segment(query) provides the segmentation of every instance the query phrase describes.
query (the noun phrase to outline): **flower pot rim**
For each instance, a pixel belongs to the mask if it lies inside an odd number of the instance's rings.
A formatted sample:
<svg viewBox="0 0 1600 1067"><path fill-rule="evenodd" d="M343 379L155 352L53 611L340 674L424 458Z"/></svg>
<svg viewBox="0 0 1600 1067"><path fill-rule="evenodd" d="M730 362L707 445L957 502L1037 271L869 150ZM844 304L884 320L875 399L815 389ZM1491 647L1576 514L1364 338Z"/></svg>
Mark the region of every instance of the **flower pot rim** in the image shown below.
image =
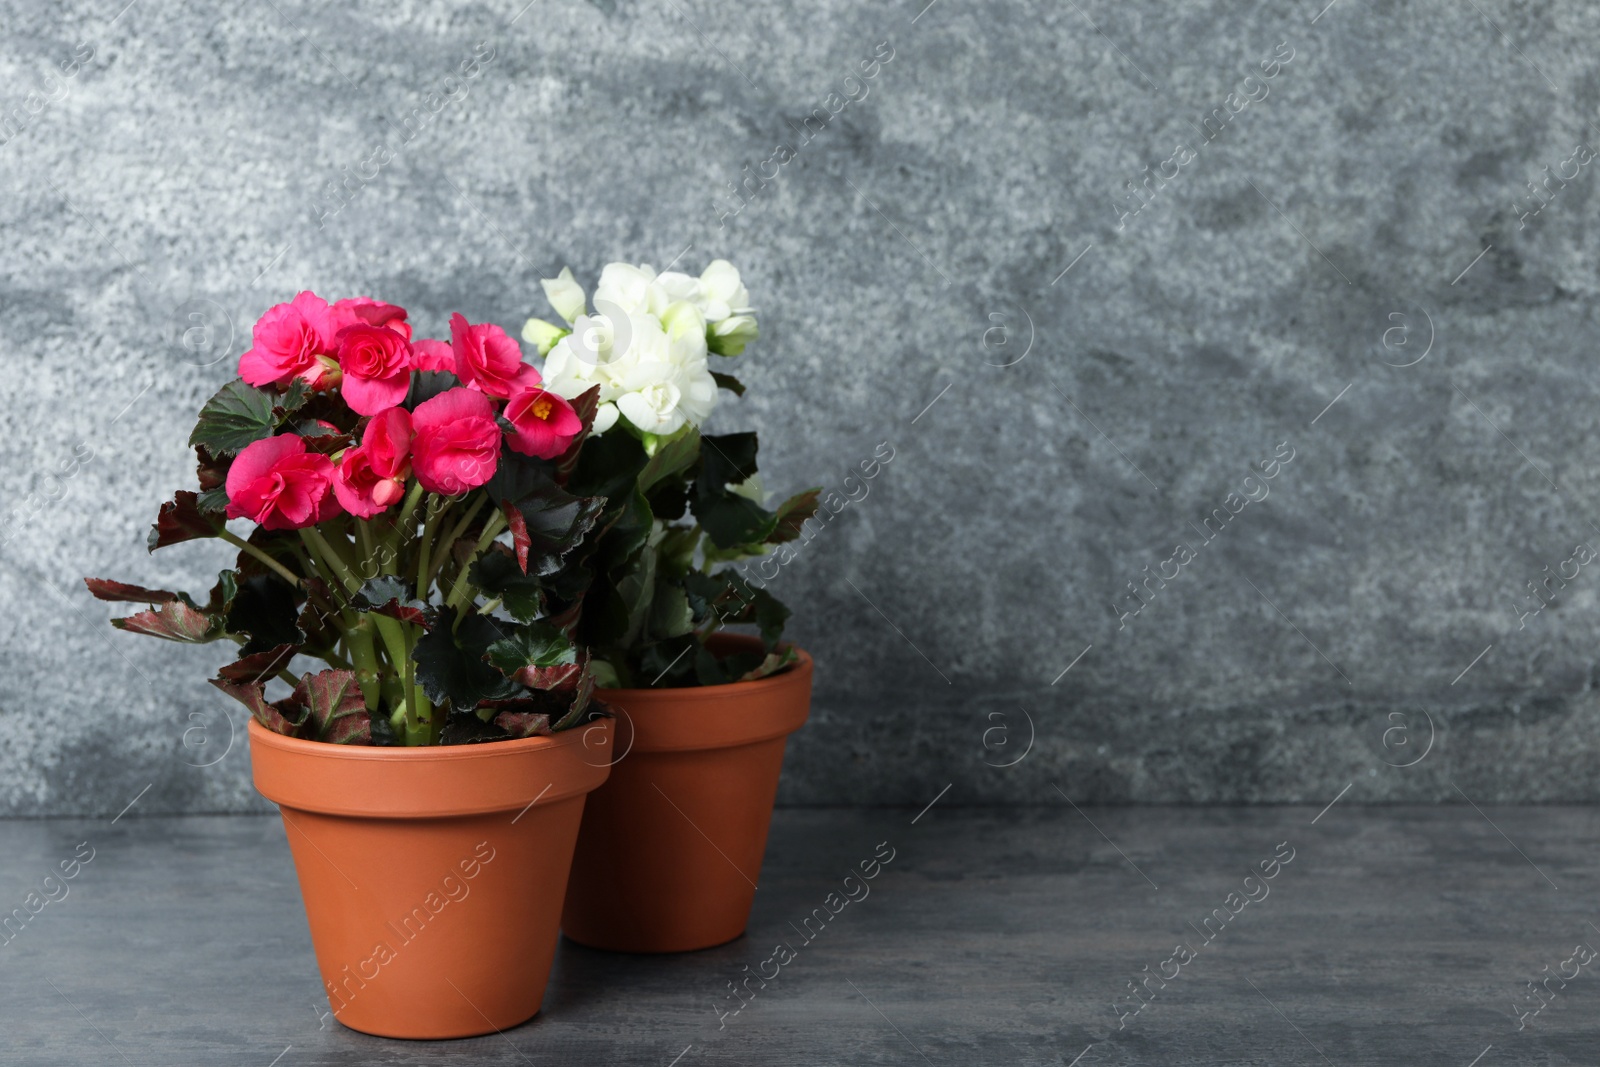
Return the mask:
<svg viewBox="0 0 1600 1067"><path fill-rule="evenodd" d="M466 760L486 758L540 748L554 748L581 740L586 730L602 720L581 724L551 735L458 745L393 746L347 745L290 737L268 730L252 716L248 724L250 740L299 754L337 759L398 761L435 759L446 760Z"/></svg>
<svg viewBox="0 0 1600 1067"><path fill-rule="evenodd" d="M336 816L378 819L430 819L524 810L587 794L608 778L611 763L606 756L588 754L590 749L609 754L615 722L609 717L555 735L460 746L419 746L412 750L399 747L345 746L285 737L268 730L252 719L249 725L252 778L259 793L282 808Z"/></svg>
<svg viewBox="0 0 1600 1067"><path fill-rule="evenodd" d="M782 642L779 647L795 650L798 659L781 670L759 679L721 683L710 685L628 688L624 687L614 688L596 687L595 697L607 703L612 703L611 694L626 694L633 696L640 694L686 694L701 693L740 697L793 683L793 676L815 666L812 657L805 649L792 642ZM714 646L735 644L743 645L760 643L760 638L750 635L726 633L719 633L712 636L709 643Z"/></svg>
<svg viewBox="0 0 1600 1067"><path fill-rule="evenodd" d="M792 643L799 659L787 669L760 679L714 685L637 689L597 689L596 697L611 706L617 717L615 759L620 762L633 752L648 753L687 752L734 748L786 736L798 730L808 718L814 662L810 655ZM736 634L713 635L713 644L761 647L759 638Z"/></svg>

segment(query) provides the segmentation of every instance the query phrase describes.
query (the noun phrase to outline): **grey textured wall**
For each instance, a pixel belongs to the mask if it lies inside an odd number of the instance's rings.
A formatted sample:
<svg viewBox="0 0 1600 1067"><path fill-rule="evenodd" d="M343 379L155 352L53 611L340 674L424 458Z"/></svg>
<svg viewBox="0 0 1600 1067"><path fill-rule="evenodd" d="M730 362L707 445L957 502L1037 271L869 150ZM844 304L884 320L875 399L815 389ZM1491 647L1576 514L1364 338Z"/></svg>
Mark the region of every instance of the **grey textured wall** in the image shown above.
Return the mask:
<svg viewBox="0 0 1600 1067"><path fill-rule="evenodd" d="M888 441L896 458L773 582L819 665L814 718L790 746L786 802L945 802L1142 802L1392 800L1595 800L1597 567L1568 562L1579 543L1597 544L1594 191L1600 9L1580 2L1298 0L1285 4L961 0L785 5L679 0L223 5L150 0L58 6L7 0L1 45L0 402L0 811L46 813L254 809L239 711L204 684L223 650L180 648L113 632L77 579L86 573L204 590L226 555L204 543L145 556L142 540L158 503L193 477L184 439L200 402L229 376L253 318L301 288L399 301L435 336L453 309L512 328L545 308L537 281L568 263L587 280L608 260L738 263L760 308L764 340L743 359L750 397L724 405L713 426L760 430L769 486L841 485L849 469ZM1527 585L1547 568L1578 574L1536 615ZM746 166L775 176L744 205L727 194ZM1134 614L1126 582L1177 573ZM354 172L355 195L335 213L323 190ZM839 112L804 145L804 118L817 107ZM193 311L217 328L179 343ZM469 82L461 62L493 53ZM859 80L875 50L893 58Z"/></svg>

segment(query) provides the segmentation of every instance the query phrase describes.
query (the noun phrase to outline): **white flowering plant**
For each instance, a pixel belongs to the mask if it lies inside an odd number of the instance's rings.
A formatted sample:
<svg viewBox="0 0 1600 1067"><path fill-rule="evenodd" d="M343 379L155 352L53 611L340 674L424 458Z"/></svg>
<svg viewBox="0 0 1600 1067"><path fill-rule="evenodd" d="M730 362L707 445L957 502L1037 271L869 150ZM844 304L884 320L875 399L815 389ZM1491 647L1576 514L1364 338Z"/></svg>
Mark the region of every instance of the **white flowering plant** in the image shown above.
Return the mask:
<svg viewBox="0 0 1600 1067"><path fill-rule="evenodd" d="M578 639L590 649L597 683L605 687L673 687L727 683L770 675L795 661L795 651L780 640L789 609L727 564L764 554L799 535L802 523L816 512L819 489L806 490L768 510L757 467L755 433L705 435L700 431L724 390L742 396L744 385L712 363L737 358L758 335L757 320L738 270L725 260L716 260L699 277L618 262L606 266L588 298L568 268L544 284L545 295L564 325L532 318L522 335L544 357L544 388L569 399L599 390L591 436L570 476L569 491L606 498L606 510L596 527L605 532L588 564L594 578L585 593ZM762 638L760 651L731 650L709 639L728 626L754 627Z"/></svg>

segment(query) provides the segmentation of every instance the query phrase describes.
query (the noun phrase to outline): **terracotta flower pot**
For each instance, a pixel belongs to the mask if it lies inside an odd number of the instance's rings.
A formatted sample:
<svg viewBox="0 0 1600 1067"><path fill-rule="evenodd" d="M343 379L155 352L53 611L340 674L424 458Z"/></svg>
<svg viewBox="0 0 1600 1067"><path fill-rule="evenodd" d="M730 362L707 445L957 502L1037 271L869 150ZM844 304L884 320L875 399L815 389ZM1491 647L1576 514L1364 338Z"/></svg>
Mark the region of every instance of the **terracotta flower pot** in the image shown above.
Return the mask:
<svg viewBox="0 0 1600 1067"><path fill-rule="evenodd" d="M249 723L250 750L256 788L280 807L298 874L317 960L335 1017L351 1029L386 1037L437 1039L480 1035L512 1027L534 1016L541 1007L557 941L557 906L563 897L586 796L607 778L612 721L603 720L553 736L454 747L400 748L342 746L287 738Z"/></svg>
<svg viewBox="0 0 1600 1067"><path fill-rule="evenodd" d="M780 674L754 681L704 687L598 691L596 696L616 709L617 757L609 780L592 794L585 810L562 918L562 931L573 941L596 948L637 953L681 952L722 944L744 933L757 886L787 738L808 717L813 663L802 650L799 662ZM729 635L720 641L759 644L755 639Z"/></svg>

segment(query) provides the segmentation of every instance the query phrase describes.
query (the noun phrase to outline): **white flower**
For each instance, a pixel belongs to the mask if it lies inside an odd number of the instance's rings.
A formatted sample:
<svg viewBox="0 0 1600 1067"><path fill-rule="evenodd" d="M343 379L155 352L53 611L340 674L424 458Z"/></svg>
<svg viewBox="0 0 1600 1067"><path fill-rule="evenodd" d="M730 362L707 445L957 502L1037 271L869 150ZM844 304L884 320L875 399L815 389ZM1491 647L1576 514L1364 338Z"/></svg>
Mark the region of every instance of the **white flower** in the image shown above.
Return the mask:
<svg viewBox="0 0 1600 1067"><path fill-rule="evenodd" d="M544 320L530 317L523 328L522 339L536 346L539 356L546 356L557 342L570 332Z"/></svg>
<svg viewBox="0 0 1600 1067"><path fill-rule="evenodd" d="M558 277L554 280L546 279L541 283L550 304L566 322L572 323L585 312L585 301L583 292L576 282L570 268L563 268Z"/></svg>
<svg viewBox="0 0 1600 1067"><path fill-rule="evenodd" d="M751 312L749 292L742 283L738 270L725 260L719 259L712 262L703 272L699 281L699 304L708 322L716 323L742 312Z"/></svg>
<svg viewBox="0 0 1600 1067"><path fill-rule="evenodd" d="M673 433L687 423L698 426L709 416L717 401L717 388L707 363L706 324L700 309L688 300L667 301L668 290L677 288L671 278L665 287L649 269L611 264L595 294L596 314L578 316L571 334L560 339L549 352L544 369L545 387L570 399L598 385L600 405L593 432L604 433L621 415L640 431L657 434Z"/></svg>
<svg viewBox="0 0 1600 1067"><path fill-rule="evenodd" d="M736 484L730 484L726 486L727 491L751 500L760 506L765 504L767 495L762 478L759 472L752 475L746 480Z"/></svg>
<svg viewBox="0 0 1600 1067"><path fill-rule="evenodd" d="M648 265L637 266L614 261L604 267L595 292L597 310L610 310L600 308L601 303L608 302L616 305L621 311L629 313L640 312L659 315L671 301L666 288L660 283L654 270Z"/></svg>
<svg viewBox="0 0 1600 1067"><path fill-rule="evenodd" d="M760 336L755 317L748 314L736 314L714 324L712 331L715 336L714 350L724 356L736 356L742 353L747 344Z"/></svg>

